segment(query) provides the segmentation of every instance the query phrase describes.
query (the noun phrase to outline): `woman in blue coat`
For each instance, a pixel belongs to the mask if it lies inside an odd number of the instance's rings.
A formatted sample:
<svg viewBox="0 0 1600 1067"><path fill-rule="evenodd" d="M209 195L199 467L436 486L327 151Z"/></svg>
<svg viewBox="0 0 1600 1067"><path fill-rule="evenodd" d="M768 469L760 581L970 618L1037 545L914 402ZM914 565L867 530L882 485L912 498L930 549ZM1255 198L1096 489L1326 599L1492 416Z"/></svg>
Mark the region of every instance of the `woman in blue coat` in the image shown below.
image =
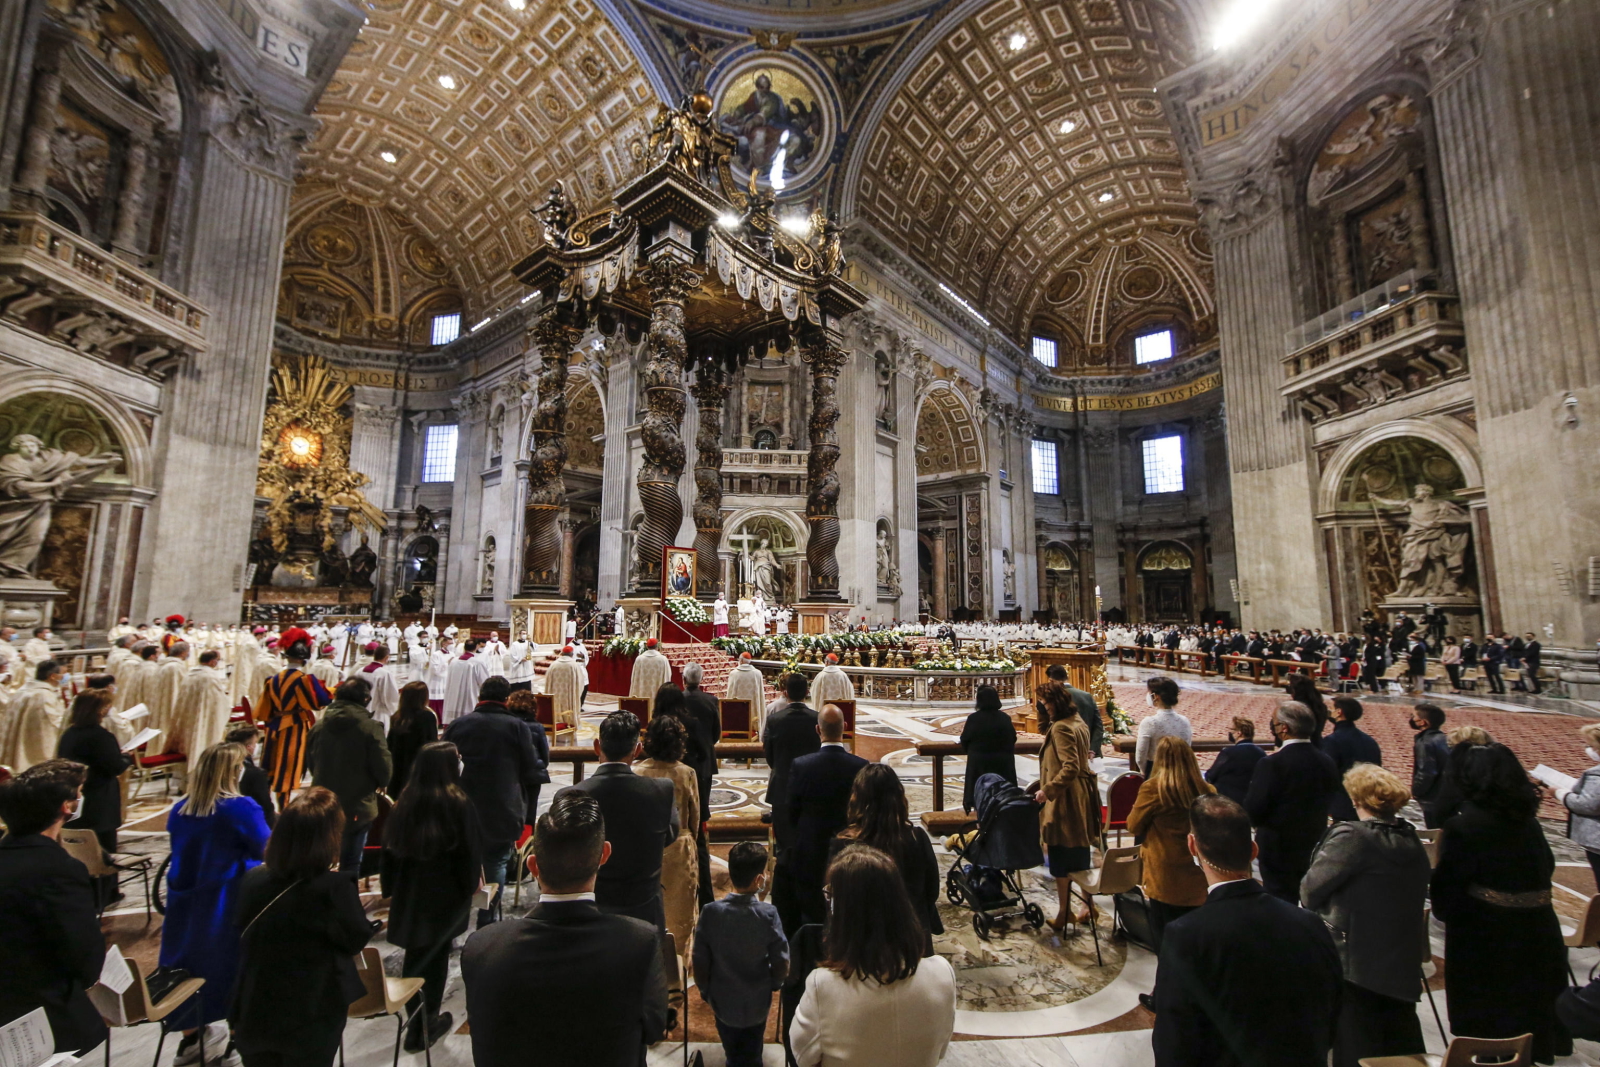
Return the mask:
<svg viewBox="0 0 1600 1067"><path fill-rule="evenodd" d="M234 921L238 895L245 873L261 863L270 832L258 802L237 793L246 753L243 745L221 743L202 752L190 771L188 794L174 806L167 823L171 846L171 860L167 877L167 905L159 958L161 966L182 968L206 981L198 994L199 1018L187 1007L169 1019L169 1025L187 1026L176 1063L198 1058L190 1046L199 1040L195 1024L225 1019L231 1002L239 955L239 933Z"/></svg>

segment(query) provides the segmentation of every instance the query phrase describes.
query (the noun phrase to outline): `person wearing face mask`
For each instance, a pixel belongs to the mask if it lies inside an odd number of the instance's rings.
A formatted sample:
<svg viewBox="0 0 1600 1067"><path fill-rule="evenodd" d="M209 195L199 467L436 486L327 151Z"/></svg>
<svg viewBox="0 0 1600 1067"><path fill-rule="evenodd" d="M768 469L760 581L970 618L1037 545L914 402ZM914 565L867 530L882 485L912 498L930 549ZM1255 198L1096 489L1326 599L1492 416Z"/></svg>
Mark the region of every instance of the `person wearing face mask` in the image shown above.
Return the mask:
<svg viewBox="0 0 1600 1067"><path fill-rule="evenodd" d="M1190 720L1173 710L1179 699L1179 690L1175 681L1166 677L1154 677L1147 680L1147 703L1154 712L1140 722L1136 746L1135 761L1140 773L1148 778L1150 774L1156 746L1163 737L1174 736L1192 745L1192 732Z"/></svg>
<svg viewBox="0 0 1600 1067"><path fill-rule="evenodd" d="M4 946L5 967L0 967L0 1021L10 1021L43 1007L58 1052L80 1052L97 1047L106 1037L106 1027L86 993L99 977L106 954L91 879L84 867L58 843L62 827L79 813L87 767L68 759L45 760L0 784L0 816L9 831L0 841L0 945Z"/></svg>
<svg viewBox="0 0 1600 1067"><path fill-rule="evenodd" d="M62 734L56 755L85 765L88 770L80 801L81 809L67 826L73 829L88 829L94 832L102 849L107 852L116 852L117 833L122 821L122 807L118 777L133 764L133 757L122 752L115 736L103 723L114 702L110 689L87 689L75 697L71 708L68 727ZM97 878L98 899L109 904L121 898L115 873Z"/></svg>
<svg viewBox="0 0 1600 1067"><path fill-rule="evenodd" d="M1316 724L1314 714L1303 704L1291 701L1280 704L1271 721L1272 734L1279 740L1280 749L1258 761L1244 805L1256 830L1262 883L1267 892L1295 905L1299 903L1301 880L1310 865L1311 854L1327 827L1329 805L1333 792L1341 787L1334 760L1309 743Z"/></svg>
<svg viewBox="0 0 1600 1067"><path fill-rule="evenodd" d="M1556 789L1556 797L1571 814L1569 837L1583 848L1598 881L1600 881L1600 723L1589 723L1576 731L1585 742L1584 752L1591 765L1571 787Z"/></svg>

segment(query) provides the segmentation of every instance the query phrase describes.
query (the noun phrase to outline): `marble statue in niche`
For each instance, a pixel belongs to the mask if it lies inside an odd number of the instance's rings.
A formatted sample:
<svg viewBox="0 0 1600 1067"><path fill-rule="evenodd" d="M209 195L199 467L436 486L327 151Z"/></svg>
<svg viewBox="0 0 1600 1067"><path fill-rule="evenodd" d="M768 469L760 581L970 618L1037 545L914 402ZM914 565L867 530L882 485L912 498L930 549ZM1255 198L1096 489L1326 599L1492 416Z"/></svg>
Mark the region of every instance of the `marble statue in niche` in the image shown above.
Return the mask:
<svg viewBox="0 0 1600 1067"><path fill-rule="evenodd" d="M895 429L893 393L893 379L894 371L891 358L884 352L879 350L875 355L875 377L877 389L877 421L881 428L892 433Z"/></svg>
<svg viewBox="0 0 1600 1067"><path fill-rule="evenodd" d="M1395 596L1452 596L1460 593L1469 533L1461 527L1470 526L1470 518L1466 510L1455 503L1435 497L1433 486L1423 483L1415 486L1413 498L1392 500L1371 494L1373 502L1389 507L1406 507L1408 515L1406 528L1400 535L1399 544L1401 556Z"/></svg>
<svg viewBox="0 0 1600 1067"><path fill-rule="evenodd" d="M373 576L377 568L378 562L376 554L370 547L368 534L362 533L358 547L350 555L348 561L349 585L356 588L373 588Z"/></svg>
<svg viewBox="0 0 1600 1067"><path fill-rule="evenodd" d="M782 568L770 546L769 540L763 536L760 540L756 549L750 552L747 562L749 580L757 592L769 605L781 601L784 580Z"/></svg>
<svg viewBox="0 0 1600 1067"><path fill-rule="evenodd" d="M67 490L78 484L90 481L109 468L121 463L121 455L108 452L86 457L73 452L44 448L42 441L32 434L20 434L10 442L13 452L0 458L0 577L29 578L47 534L55 504Z"/></svg>
<svg viewBox="0 0 1600 1067"><path fill-rule="evenodd" d="M1002 549L1002 576L1004 601L1009 604L1016 602L1016 566L1010 548Z"/></svg>
<svg viewBox="0 0 1600 1067"><path fill-rule="evenodd" d="M478 592L481 595L492 595L494 590L496 559L496 542L492 536L486 539L483 549Z"/></svg>

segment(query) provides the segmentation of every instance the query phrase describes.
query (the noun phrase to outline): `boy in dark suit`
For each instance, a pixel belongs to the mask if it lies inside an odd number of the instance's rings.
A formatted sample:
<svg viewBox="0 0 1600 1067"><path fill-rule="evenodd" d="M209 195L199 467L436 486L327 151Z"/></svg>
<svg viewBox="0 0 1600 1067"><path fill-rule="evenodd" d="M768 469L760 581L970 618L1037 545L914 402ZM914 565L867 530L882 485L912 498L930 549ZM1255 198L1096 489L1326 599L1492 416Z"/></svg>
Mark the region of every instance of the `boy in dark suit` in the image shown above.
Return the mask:
<svg viewBox="0 0 1600 1067"><path fill-rule="evenodd" d="M1236 802L1219 795L1202 795L1191 804L1188 849L1201 865L1209 888L1206 904L1164 927L1153 1004L1156 1019L1152 1038L1156 1067L1325 1067L1333 1039L1342 985L1341 963L1330 934L1319 916L1268 894L1249 874L1256 853L1249 816ZM1309 745L1294 745L1318 755Z"/></svg>
<svg viewBox="0 0 1600 1067"><path fill-rule="evenodd" d="M474 1057L477 1067L532 1067L583 1064L599 1067L635 1067L644 1061L644 1047L660 1039L675 1023L669 1006L657 928L639 919L602 912L595 902L597 874L612 856L606 824L596 798L574 788L561 790L536 825L528 867L540 884L541 900L527 918L482 926L468 940L461 959Z"/></svg>
<svg viewBox="0 0 1600 1067"><path fill-rule="evenodd" d="M727 1067L760 1067L766 1020L770 1010L772 992L782 986L789 969L789 949L775 906L758 900L768 856L766 848L758 842L744 841L735 844L728 855L728 870L733 889L726 897L707 906L701 912L694 941L693 971L697 988L714 1013L719 1037L723 1045Z"/></svg>

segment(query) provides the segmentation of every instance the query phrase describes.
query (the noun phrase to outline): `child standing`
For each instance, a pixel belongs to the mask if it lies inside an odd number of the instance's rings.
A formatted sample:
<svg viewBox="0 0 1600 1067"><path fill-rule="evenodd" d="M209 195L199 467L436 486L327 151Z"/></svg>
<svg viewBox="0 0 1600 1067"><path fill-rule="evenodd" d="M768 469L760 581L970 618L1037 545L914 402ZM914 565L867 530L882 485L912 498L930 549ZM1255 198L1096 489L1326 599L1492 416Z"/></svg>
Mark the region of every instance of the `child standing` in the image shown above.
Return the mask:
<svg viewBox="0 0 1600 1067"><path fill-rule="evenodd" d="M703 907L695 934L693 956L694 979L703 999L712 1007L728 1067L761 1067L765 1027L773 991L781 987L789 968L789 949L775 906L756 899L764 883L768 852L762 843L745 840L734 845L727 860L733 892Z"/></svg>

